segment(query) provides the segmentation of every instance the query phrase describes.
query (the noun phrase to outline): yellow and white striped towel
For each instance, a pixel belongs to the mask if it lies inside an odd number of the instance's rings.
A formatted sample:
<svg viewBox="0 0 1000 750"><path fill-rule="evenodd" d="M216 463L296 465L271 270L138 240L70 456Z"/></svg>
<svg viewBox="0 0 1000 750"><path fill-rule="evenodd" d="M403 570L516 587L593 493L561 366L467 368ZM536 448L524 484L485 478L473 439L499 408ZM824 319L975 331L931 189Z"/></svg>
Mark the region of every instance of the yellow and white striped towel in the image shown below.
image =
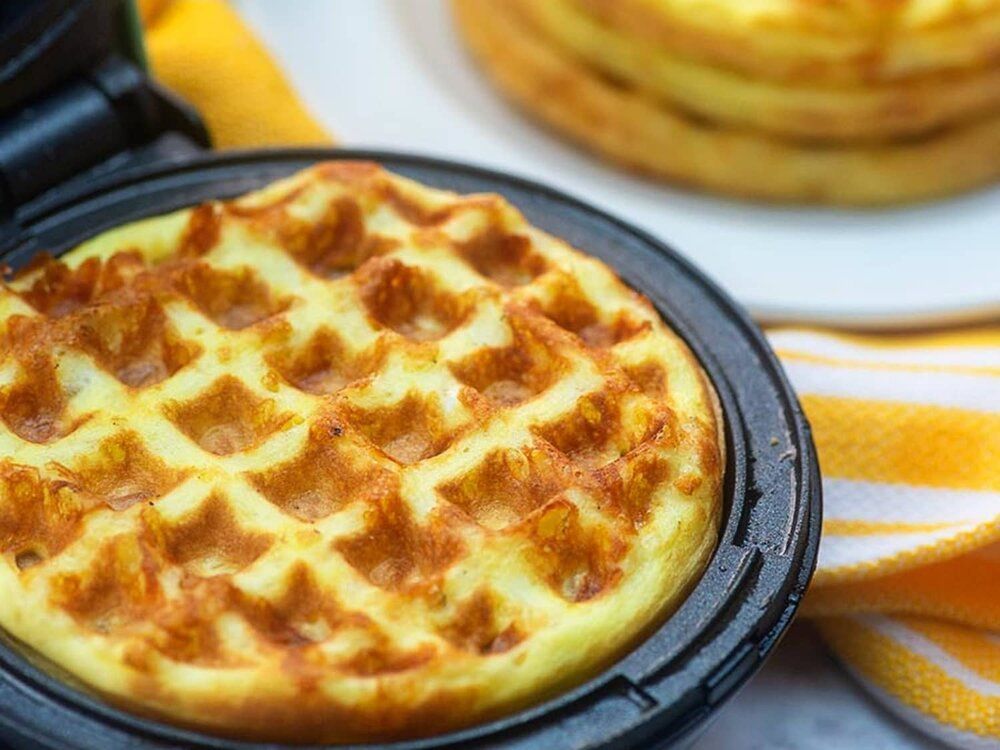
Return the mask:
<svg viewBox="0 0 1000 750"><path fill-rule="evenodd" d="M831 648L869 690L907 720L960 748L997 748L1000 743L1000 517L1000 331L1000 327L961 334L891 337L847 337L802 330L775 330L770 335L812 421L824 476L825 519L818 572L803 611L815 619ZM153 70L205 114L215 142L221 145L271 145L284 142L311 142L328 138L309 115L263 47L222 0L140 0Z"/></svg>
<svg viewBox="0 0 1000 750"><path fill-rule="evenodd" d="M956 748L1000 748L1000 327L967 333L927 336L849 337L804 330L775 330L769 334L813 426L824 482L824 524L817 572L802 612L816 619L823 637L851 673L874 695L898 715Z"/></svg>

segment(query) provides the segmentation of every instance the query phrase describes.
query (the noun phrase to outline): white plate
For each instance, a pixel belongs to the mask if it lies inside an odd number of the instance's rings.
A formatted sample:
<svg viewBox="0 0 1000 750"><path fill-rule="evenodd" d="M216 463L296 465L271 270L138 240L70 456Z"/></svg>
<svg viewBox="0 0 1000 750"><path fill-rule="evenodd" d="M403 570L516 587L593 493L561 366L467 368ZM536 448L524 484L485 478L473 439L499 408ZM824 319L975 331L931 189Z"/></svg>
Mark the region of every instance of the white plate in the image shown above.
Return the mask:
<svg viewBox="0 0 1000 750"><path fill-rule="evenodd" d="M939 323L1000 314L1000 186L939 203L886 211L853 211L770 207L713 198L649 182L611 168L569 145L508 106L470 61L454 31L446 3L441 0L299 0L293 3L241 0L240 8L282 63L312 110L344 145L422 152L486 165L544 181L642 226L687 254L762 319L807 321L867 326Z"/></svg>

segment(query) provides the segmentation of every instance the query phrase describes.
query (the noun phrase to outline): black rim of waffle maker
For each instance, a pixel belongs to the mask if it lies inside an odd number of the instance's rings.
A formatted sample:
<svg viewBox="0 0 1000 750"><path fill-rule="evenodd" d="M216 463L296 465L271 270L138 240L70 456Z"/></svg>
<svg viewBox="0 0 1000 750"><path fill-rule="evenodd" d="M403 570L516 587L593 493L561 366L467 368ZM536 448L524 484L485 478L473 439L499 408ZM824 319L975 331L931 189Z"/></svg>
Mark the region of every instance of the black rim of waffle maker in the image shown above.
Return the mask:
<svg viewBox="0 0 1000 750"><path fill-rule="evenodd" d="M198 156L182 148L174 156L52 190L13 213L0 228L0 261L16 269L44 250L57 255L108 228L206 200L238 195L324 159L367 159L429 185L464 192L497 191L519 207L533 224L606 261L631 286L650 298L668 323L687 341L714 383L724 406L727 448L724 524L719 545L703 577L677 612L603 673L569 692L498 721L426 739L380 745L393 748L649 748L679 744L694 737L720 705L753 675L790 624L815 566L822 508L818 468L810 431L801 409L766 340L744 311L688 261L650 235L562 193L527 180L471 166L405 154L327 149L258 151ZM0 741L12 746L114 750L118 748L272 748L277 746L230 740L183 729L121 711L56 677L6 637L0 637Z"/></svg>

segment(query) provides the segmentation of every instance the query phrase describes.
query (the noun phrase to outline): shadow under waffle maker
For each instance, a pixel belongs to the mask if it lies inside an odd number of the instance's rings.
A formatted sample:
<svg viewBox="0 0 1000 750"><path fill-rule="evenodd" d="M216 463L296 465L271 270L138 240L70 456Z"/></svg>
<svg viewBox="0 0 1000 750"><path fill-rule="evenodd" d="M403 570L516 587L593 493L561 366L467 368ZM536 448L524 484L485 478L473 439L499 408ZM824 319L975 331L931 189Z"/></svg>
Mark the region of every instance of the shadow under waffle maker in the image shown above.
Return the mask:
<svg viewBox="0 0 1000 750"><path fill-rule="evenodd" d="M461 192L498 192L518 207L531 223L607 263L631 286L651 300L669 326L686 341L713 382L724 411L726 450L724 514L719 544L703 576L676 612L603 673L562 695L497 721L449 734L370 748L605 748L610 750L683 746L699 734L709 719L757 670L790 624L816 563L821 511L819 472L808 425L783 373L758 328L732 300L686 260L654 238L590 206L536 183L480 168L407 154L329 149L208 153L205 131L195 113L151 83L143 71L133 7L113 0L51 1L11 3L0 11L0 59L18 62L0 70L0 261L16 271L44 251L56 256L109 228L211 199L228 198L253 190L322 160L365 159L431 186ZM0 747L105 750L129 748L276 748L202 734L136 716L111 706L37 656L0 633Z"/></svg>

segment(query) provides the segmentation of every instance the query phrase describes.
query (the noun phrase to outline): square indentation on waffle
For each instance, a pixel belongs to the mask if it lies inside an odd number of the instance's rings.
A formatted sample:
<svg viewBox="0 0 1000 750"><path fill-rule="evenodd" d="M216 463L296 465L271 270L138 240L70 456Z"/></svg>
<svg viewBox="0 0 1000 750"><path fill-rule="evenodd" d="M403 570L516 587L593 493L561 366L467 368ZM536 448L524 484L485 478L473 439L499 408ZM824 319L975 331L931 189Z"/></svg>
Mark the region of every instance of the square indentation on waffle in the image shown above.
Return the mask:
<svg viewBox="0 0 1000 750"><path fill-rule="evenodd" d="M569 601L579 602L591 599L616 583L624 573L618 563L628 550L629 542L619 530L583 513L580 507L568 497L560 497L550 501L538 514L532 515L523 531L532 544L530 558L538 573L556 594Z"/></svg>
<svg viewBox="0 0 1000 750"><path fill-rule="evenodd" d="M666 416L662 411L653 409L647 399L633 392L609 389L581 396L571 411L558 418L533 427L533 431L572 460L589 469L596 469L618 459L655 434L663 426Z"/></svg>
<svg viewBox="0 0 1000 750"><path fill-rule="evenodd" d="M152 501L167 494L183 481L187 472L168 466L162 459L150 452L140 435L133 431L125 431L106 438L98 444L96 451L80 458L70 467L58 467L58 471L70 486L94 496L115 511L123 511L138 503Z"/></svg>
<svg viewBox="0 0 1000 750"><path fill-rule="evenodd" d="M349 674L374 675L414 666L417 654L393 647L378 624L366 613L351 608L340 600L335 589L321 581L309 565L300 560L266 573L264 590L249 592L234 586L230 593L234 606L257 634L269 642L291 647L302 647L317 643L323 643L324 663L332 667L332 662Z"/></svg>
<svg viewBox="0 0 1000 750"><path fill-rule="evenodd" d="M0 463L0 522L4 531L0 536L0 553L13 556L17 570L26 570L59 553L78 536L84 515L101 502L95 498L74 488L65 481L43 477L39 470L33 467L17 465L3 459Z"/></svg>
<svg viewBox="0 0 1000 750"><path fill-rule="evenodd" d="M498 448L491 451L470 471L460 478L453 479L437 486L437 493L485 528L499 530L515 524L572 484L574 477L566 462L555 450L540 441L514 448Z"/></svg>
<svg viewBox="0 0 1000 750"><path fill-rule="evenodd" d="M170 403L164 406L165 415L187 436L204 450L219 456L224 456L255 448L283 427L291 424L294 415L282 412L276 400L260 397L235 376L224 374L203 392L187 401Z"/></svg>
<svg viewBox="0 0 1000 750"><path fill-rule="evenodd" d="M251 564L269 548L275 539L272 534L247 527L234 513L232 502L222 491L212 491L192 508L185 508L183 513L169 515L162 507L148 508L143 512L143 522L161 542L164 554L171 563L182 566L198 575L207 576L238 572Z"/></svg>
<svg viewBox="0 0 1000 750"><path fill-rule="evenodd" d="M673 432L669 431L664 434L657 436L656 440L644 443L621 458L598 469L593 475L601 489L602 497L608 508L629 521L634 528L640 528L648 517L650 509L655 500L656 490L672 477L673 469L666 453L676 442Z"/></svg>
<svg viewBox="0 0 1000 750"><path fill-rule="evenodd" d="M125 286L129 281L146 268L145 262L139 252L119 252L105 262L97 258L89 258L73 268L44 255L38 257L21 275L27 282L20 296L39 312L48 317L57 318L67 315L95 301L103 295Z"/></svg>
<svg viewBox="0 0 1000 750"><path fill-rule="evenodd" d="M0 421L17 436L32 443L43 444L62 438L78 426L80 419L73 419L68 413L68 396L61 382L55 356L46 342L47 330L43 322L34 318L16 317L9 322L10 337L17 345L9 344L0 336L0 349L11 355L0 366Z"/></svg>
<svg viewBox="0 0 1000 750"><path fill-rule="evenodd" d="M97 307L81 309L67 321L71 343L89 354L104 368L126 386L140 388L154 385L167 379L198 356L200 348L197 344L183 340L173 327L159 302L147 295L135 298L109 302Z"/></svg>
<svg viewBox="0 0 1000 750"><path fill-rule="evenodd" d="M238 201L226 206L229 214L243 218L253 230L262 233L313 274L324 279L336 279L351 273L370 257L389 252L398 246L398 240L369 231L367 217L359 200L349 195L337 195L318 202L308 195L293 193L280 197L269 203L260 204Z"/></svg>
<svg viewBox="0 0 1000 750"><path fill-rule="evenodd" d="M407 265L395 258L384 257L371 260L357 272L356 277L360 298L374 321L383 327L391 329L409 340L417 342L431 341L441 338L457 327L470 312L470 304L464 297L450 292L440 286L427 270Z"/></svg>
<svg viewBox="0 0 1000 750"><path fill-rule="evenodd" d="M101 634L120 633L137 621L145 619L152 610L164 603L162 591L155 578L155 572L143 564L147 562L143 540L133 532L115 535L100 545L86 569L74 572L56 573L51 580L51 598L67 613L86 627Z"/></svg>
<svg viewBox="0 0 1000 750"><path fill-rule="evenodd" d="M232 330L241 330L286 310L292 300L286 298L277 298L269 287L248 267L229 270L216 268L205 263L196 263L178 272L173 281L176 289L191 300L203 314L221 327Z"/></svg>
<svg viewBox="0 0 1000 750"><path fill-rule="evenodd" d="M366 616L349 610L341 604L334 591L319 582L311 567L299 560L285 567L269 571L265 579L266 595L250 594L240 590L240 598L249 606L241 607L254 630L269 640L290 645L304 645L328 640L348 629L355 630L351 635L363 637L364 631L373 624Z"/></svg>
<svg viewBox="0 0 1000 750"><path fill-rule="evenodd" d="M485 214L485 221L471 231L466 238L453 241L453 246L457 253L480 274L503 287L516 287L529 283L546 270L548 265L544 257L535 250L529 237L521 231L506 226L510 210L504 211L498 203L487 203L484 211L469 211L452 223L457 224L463 221L473 221Z"/></svg>
<svg viewBox="0 0 1000 750"><path fill-rule="evenodd" d="M435 509L423 523L418 522L410 509L395 492L387 492L366 507L364 528L359 533L336 541L334 545L352 567L375 586L392 590L418 584L440 574L462 554L464 544L453 530L453 522L446 511Z"/></svg>
<svg viewBox="0 0 1000 750"><path fill-rule="evenodd" d="M662 365L651 360L621 362L622 368L627 377L647 396L652 399L661 400L668 394L668 375Z"/></svg>
<svg viewBox="0 0 1000 750"><path fill-rule="evenodd" d="M440 390L424 390L412 389L401 394L379 390L378 383L392 377L392 370L382 374L379 380L363 389L351 392L341 407L349 427L359 432L380 452L398 464L411 465L438 455L449 447L472 421L472 413L463 402L462 386L445 380L438 382Z"/></svg>
<svg viewBox="0 0 1000 750"><path fill-rule="evenodd" d="M268 354L267 361L288 383L300 390L317 395L336 393L350 384L367 377L377 370L383 360L383 351L378 342L367 350L357 352L350 349L343 339L333 328L322 326L302 346L284 346Z"/></svg>
<svg viewBox="0 0 1000 750"><path fill-rule="evenodd" d="M506 652L520 643L526 636L510 609L516 611L516 607L485 585L476 589L474 593L456 604L446 620L437 627L438 633L450 643L461 650L482 655L498 654Z"/></svg>
<svg viewBox="0 0 1000 750"><path fill-rule="evenodd" d="M637 335L651 327L650 322L638 318L626 310L613 311L603 310L591 300L573 277L559 272L546 276L532 293L542 313L562 328L576 335L589 347L597 349L608 348Z"/></svg>
<svg viewBox="0 0 1000 750"><path fill-rule="evenodd" d="M352 435L338 416L323 414L311 425L304 442L293 457L266 470L247 474L251 484L271 503L287 514L306 522L313 522L326 517L355 501L369 501L382 495L398 482L393 472L375 462L367 454L367 445Z"/></svg>
<svg viewBox="0 0 1000 750"><path fill-rule="evenodd" d="M478 349L460 360L448 363L452 373L463 383L475 389L493 403L502 406L513 406L532 398L544 391L566 373L567 363L530 318L508 311L507 317L510 333L510 343L502 346Z"/></svg>

